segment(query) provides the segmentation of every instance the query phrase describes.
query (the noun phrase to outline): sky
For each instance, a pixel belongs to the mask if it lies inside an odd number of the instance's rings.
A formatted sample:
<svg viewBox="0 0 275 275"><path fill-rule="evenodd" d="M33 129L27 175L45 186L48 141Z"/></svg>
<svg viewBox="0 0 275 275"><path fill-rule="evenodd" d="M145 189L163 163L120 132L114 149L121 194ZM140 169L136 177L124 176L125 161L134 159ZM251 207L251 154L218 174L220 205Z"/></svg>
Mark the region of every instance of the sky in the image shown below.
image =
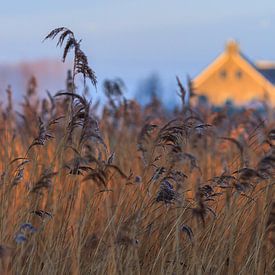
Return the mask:
<svg viewBox="0 0 275 275"><path fill-rule="evenodd" d="M77 38L82 39L82 48L88 55L90 64L96 72L100 83L107 78L111 79L117 77L122 78L133 94L140 81L153 73L157 73L162 80L165 91L176 89L175 75L185 78L187 73L193 78L222 51L227 40L233 38L239 42L242 51L253 60L265 59L270 60L275 60L275 0L269 0L256 1L252 0L207 0L105 0L95 1L91 0L79 1L64 0L30 1L8 1L0 0L0 64L14 63L22 61L33 61L41 59L50 59L61 60L62 51L55 47L55 43L48 41L42 43L43 38L48 32L57 27L65 26L73 30Z"/></svg>

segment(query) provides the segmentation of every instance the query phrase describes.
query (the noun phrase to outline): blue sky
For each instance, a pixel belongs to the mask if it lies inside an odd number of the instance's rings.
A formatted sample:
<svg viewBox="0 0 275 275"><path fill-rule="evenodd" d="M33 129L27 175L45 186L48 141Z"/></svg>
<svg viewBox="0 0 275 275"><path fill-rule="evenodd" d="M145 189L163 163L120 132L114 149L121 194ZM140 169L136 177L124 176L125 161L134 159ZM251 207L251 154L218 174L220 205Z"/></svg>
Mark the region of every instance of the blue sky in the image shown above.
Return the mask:
<svg viewBox="0 0 275 275"><path fill-rule="evenodd" d="M174 89L175 75L183 77L188 73L193 77L197 74L222 51L226 40L231 37L238 40L244 53L253 60L262 59L275 60L275 0L252 1L242 0L236 1L206 0L139 0L61 1L48 0L44 1L1 1L0 8L0 62L5 63L46 58L59 59L61 55L60 49L56 49L54 43L49 42L41 43L42 39L51 29L61 26L66 26L72 29L77 37L83 39L82 46L88 55L91 64L97 73L99 80L106 78L122 77L130 88L135 87L139 80L156 71L163 80L165 89Z"/></svg>

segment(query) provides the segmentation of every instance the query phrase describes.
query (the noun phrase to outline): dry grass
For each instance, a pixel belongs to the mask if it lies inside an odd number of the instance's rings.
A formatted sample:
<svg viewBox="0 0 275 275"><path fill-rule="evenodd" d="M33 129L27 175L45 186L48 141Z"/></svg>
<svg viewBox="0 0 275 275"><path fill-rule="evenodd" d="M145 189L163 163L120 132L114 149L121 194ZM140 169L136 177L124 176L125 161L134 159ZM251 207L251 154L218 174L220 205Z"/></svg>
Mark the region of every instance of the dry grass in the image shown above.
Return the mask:
<svg viewBox="0 0 275 275"><path fill-rule="evenodd" d="M53 38L61 32L59 46L68 37L64 57L72 46L76 51L72 77L69 73L65 90L41 100L37 96L35 79L31 80L26 95L22 113L15 112L13 105L11 88L7 90L8 98L7 108L1 108L0 155L1 182L0 189L0 245L1 274L208 274L274 274L275 270L275 203L274 172L275 164L273 110L267 107L262 115L249 110L229 115L226 108L214 113L209 107L197 105L183 106L172 117L163 110L156 97L144 110L135 101L128 101L123 97L121 81L106 81L104 86L108 101L101 116L97 117L96 106L91 103L75 89L74 78L78 72L89 78L96 84L96 78L71 30L62 28L52 32L48 37ZM186 91L178 78L182 100Z"/></svg>

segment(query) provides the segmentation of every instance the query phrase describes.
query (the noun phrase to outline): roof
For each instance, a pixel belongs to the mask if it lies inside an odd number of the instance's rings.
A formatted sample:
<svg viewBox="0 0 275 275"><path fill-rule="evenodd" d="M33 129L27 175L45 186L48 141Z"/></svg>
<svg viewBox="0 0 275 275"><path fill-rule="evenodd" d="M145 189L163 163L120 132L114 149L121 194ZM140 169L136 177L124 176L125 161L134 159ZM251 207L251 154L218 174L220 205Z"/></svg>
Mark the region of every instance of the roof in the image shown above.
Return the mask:
<svg viewBox="0 0 275 275"><path fill-rule="evenodd" d="M267 68L263 69L261 68L257 68L258 72L259 72L270 82L274 85L275 85L275 68Z"/></svg>
<svg viewBox="0 0 275 275"><path fill-rule="evenodd" d="M240 52L241 57L246 60L249 64L263 76L271 83L274 85L275 85L275 67L273 63L266 64L261 62L256 63L256 64L251 61L247 56Z"/></svg>

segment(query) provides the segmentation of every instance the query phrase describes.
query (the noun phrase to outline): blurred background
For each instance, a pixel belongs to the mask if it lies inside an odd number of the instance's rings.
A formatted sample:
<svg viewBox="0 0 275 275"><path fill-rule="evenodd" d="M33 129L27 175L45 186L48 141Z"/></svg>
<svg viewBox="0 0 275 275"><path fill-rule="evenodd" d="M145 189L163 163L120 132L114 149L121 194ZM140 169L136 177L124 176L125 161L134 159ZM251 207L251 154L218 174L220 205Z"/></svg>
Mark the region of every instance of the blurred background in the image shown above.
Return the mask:
<svg viewBox="0 0 275 275"><path fill-rule="evenodd" d="M4 94L8 84L12 85L15 95L19 100L24 92L29 78L33 75L37 76L39 91L43 94L48 89L53 93L63 88L66 76L66 71L70 66L70 61L66 65L61 62L62 50L55 47L56 42L47 41L42 43L43 38L53 29L61 26L65 26L73 30L77 38L82 40L82 48L88 56L90 65L95 71L99 82L97 95L99 96L104 79L113 79L118 77L124 80L127 98L136 98L142 102L148 101L148 87L153 84L167 106L174 105L179 100L176 95L177 86L176 75L185 81L187 73L192 78L201 72L224 49L224 45L228 38L234 38L239 42L242 50L253 60L261 59L275 60L275 0L254 1L244 0L240 1L200 0L185 1L181 0L132 0L70 1L49 1L17 1L16 5L11 1L2 1L0 12L0 32L1 36L0 53L0 93Z"/></svg>

